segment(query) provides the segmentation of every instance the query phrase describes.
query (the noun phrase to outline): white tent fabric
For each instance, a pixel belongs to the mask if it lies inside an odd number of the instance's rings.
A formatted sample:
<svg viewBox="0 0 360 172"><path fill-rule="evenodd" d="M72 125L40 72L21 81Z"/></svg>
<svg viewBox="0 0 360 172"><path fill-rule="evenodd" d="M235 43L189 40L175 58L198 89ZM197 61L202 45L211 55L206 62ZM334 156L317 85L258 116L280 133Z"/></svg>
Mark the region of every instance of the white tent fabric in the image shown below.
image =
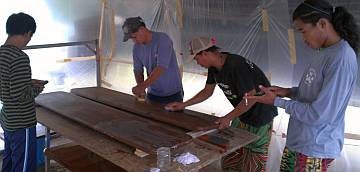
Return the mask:
<svg viewBox="0 0 360 172"><path fill-rule="evenodd" d="M113 0L108 2L110 7L115 7L116 17L123 20L128 17L137 16L143 17L147 25L151 30L165 32L172 38L177 53L180 66L184 67L184 74L183 81L186 99L190 98L204 87L206 70L193 63L187 63L188 48L186 43L194 37L203 36L214 37L217 41L217 45L224 51L240 54L256 63L266 74L274 85L280 85L290 87L298 83L304 69L309 62L316 52L305 45L301 39L300 35L293 30L291 24L291 11L301 1L279 0L258 0L254 1L224 0L168 0L146 1L146 3L139 3L131 1L119 1ZM132 59L131 53L133 42L122 43L121 21L116 27L116 52L109 67L105 69L107 74L104 79L110 88L131 93L131 87L136 83L126 84L123 79L132 77L132 66L117 63L117 61L131 63ZM268 171L278 171L282 150L285 144L288 115L283 110L279 109L280 115L274 120L274 131L271 144L269 160L267 166ZM218 88L214 96L205 102L191 107L191 109L219 116L223 116L233 108ZM354 163L359 155L349 154L349 150L360 150L358 144L352 145L347 140L342 155L332 166L330 171L355 171L360 170L360 166ZM352 105L359 105L359 83L352 99ZM347 126L347 131L353 130L356 126ZM353 119L357 119L355 115L349 115Z"/></svg>
<svg viewBox="0 0 360 172"><path fill-rule="evenodd" d="M103 43L108 45L115 35L116 43L115 48L111 49L112 59L115 62L119 61L131 63L132 59L131 53L132 47L132 41L124 43L122 41L123 34L121 28L122 24L126 17L140 16L144 19L146 24L151 30L165 32L169 34L173 41L178 57L180 65L183 66L185 71L190 72L202 73L206 71L194 63L187 63L188 49L187 44L193 37L203 36L214 37L217 41L217 45L224 51L240 54L257 64L266 74L274 85L293 86L298 83L304 69L309 63L316 52L305 45L301 39L300 35L292 29L290 13L300 1L290 0L258 0L254 1L224 0L156 0L140 2L138 1L128 1L108 0L105 11L108 15L105 16L104 27L110 27L112 21L111 14L115 15L115 33L111 35L111 29L104 29ZM351 101L351 105L359 105L360 99L360 80L355 90ZM340 1L333 1L349 8L351 5ZM350 12L357 14L355 8L350 8ZM104 52L106 58L110 52ZM111 48L111 45L103 47ZM112 70L111 67L104 70Z"/></svg>

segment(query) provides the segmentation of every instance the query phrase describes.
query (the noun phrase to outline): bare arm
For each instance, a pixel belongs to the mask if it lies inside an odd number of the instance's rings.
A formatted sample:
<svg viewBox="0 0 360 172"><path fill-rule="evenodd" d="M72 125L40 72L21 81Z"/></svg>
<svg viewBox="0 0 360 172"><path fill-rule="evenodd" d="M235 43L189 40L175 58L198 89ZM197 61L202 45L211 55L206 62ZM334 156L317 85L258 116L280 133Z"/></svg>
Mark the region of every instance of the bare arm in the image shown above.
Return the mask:
<svg viewBox="0 0 360 172"><path fill-rule="evenodd" d="M134 94L139 96L144 93L146 88L148 87L157 80L160 76L165 70L165 68L159 66L154 69L146 80L144 80L144 78L143 74L139 74L135 73L135 77L137 84L136 86L132 88L132 91Z"/></svg>
<svg viewBox="0 0 360 172"><path fill-rule="evenodd" d="M196 104L202 102L207 99L213 94L216 84L206 84L204 88L198 93L195 96L188 100L184 102L185 107L188 106Z"/></svg>
<svg viewBox="0 0 360 172"><path fill-rule="evenodd" d="M246 106L245 99L243 99L235 108L226 115L217 120L215 123L219 125L219 129L221 129L229 127L230 123L230 121L234 119L235 117L239 117L240 116L246 112L254 106L256 102L255 100L248 100L248 104ZM255 89L254 89L249 92L250 94L254 94L256 93Z"/></svg>
<svg viewBox="0 0 360 172"><path fill-rule="evenodd" d="M148 87L157 80L166 69L164 67L158 66L151 72L151 73L147 79L145 81L140 84L144 86L143 87L147 88Z"/></svg>
<svg viewBox="0 0 360 172"><path fill-rule="evenodd" d="M204 88L194 96L190 99L182 103L181 102L177 102L171 103L165 106L165 109L173 111L180 110L181 110L188 106L196 104L202 102L207 99L213 94L216 84L206 84Z"/></svg>
<svg viewBox="0 0 360 172"><path fill-rule="evenodd" d="M144 82L144 77L143 73L140 73L134 72L135 79L137 84L139 84L143 82Z"/></svg>

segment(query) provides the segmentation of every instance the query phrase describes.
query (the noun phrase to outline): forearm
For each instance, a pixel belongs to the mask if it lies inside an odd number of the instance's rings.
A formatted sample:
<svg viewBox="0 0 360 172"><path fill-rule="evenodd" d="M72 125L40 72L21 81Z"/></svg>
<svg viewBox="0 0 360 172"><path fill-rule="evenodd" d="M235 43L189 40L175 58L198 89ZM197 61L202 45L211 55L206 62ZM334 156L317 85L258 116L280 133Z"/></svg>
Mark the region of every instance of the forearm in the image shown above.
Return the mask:
<svg viewBox="0 0 360 172"><path fill-rule="evenodd" d="M205 86L205 88L195 95L195 96L188 100L183 103L186 106L190 106L204 101L210 97L212 95L215 88L215 85L209 85Z"/></svg>
<svg viewBox="0 0 360 172"><path fill-rule="evenodd" d="M146 88L148 87L158 79L165 70L165 68L161 67L157 66L159 67L157 67L154 69L146 80L142 79L144 80L141 84L144 85L142 86ZM139 84L141 83L137 83Z"/></svg>
<svg viewBox="0 0 360 172"><path fill-rule="evenodd" d="M298 120L309 125L316 125L328 123L330 121L336 121L337 115L345 105L344 104L346 99L344 95L336 96L326 91L322 91L316 100L309 102L302 102L295 100L287 100L279 98L279 97L275 99L274 104L276 106L285 109L285 112L296 118ZM338 92L343 92L342 90Z"/></svg>
<svg viewBox="0 0 360 172"><path fill-rule="evenodd" d="M291 87L293 88L288 88L289 90L289 94L290 95L286 96L292 99L296 99L298 91L298 87Z"/></svg>
<svg viewBox="0 0 360 172"><path fill-rule="evenodd" d="M245 113L250 109L251 109L251 107L255 105L255 102L251 102L251 104L249 101L248 105L246 105L244 100L242 100L232 111L228 113L225 117L229 119L234 119L232 118L238 117Z"/></svg>
<svg viewBox="0 0 360 172"><path fill-rule="evenodd" d="M295 88L285 88L276 86L272 86L268 88L271 89L269 90L276 94L276 96L283 97L287 97L291 98L295 96L297 93L297 89Z"/></svg>
<svg viewBox="0 0 360 172"><path fill-rule="evenodd" d="M11 89L10 94L13 99L20 102L24 102L32 99L36 97L35 92L34 94L33 89L31 85L24 85L20 87L12 86L10 87ZM21 89L13 89L11 88L19 88Z"/></svg>
<svg viewBox="0 0 360 172"><path fill-rule="evenodd" d="M32 99L35 97L32 86L31 82L31 78L27 78L26 81L21 82L17 79L11 78L10 81L10 96L15 100L21 102L27 101ZM29 74L28 76L30 76Z"/></svg>
<svg viewBox="0 0 360 172"><path fill-rule="evenodd" d="M285 109L285 112L292 116L293 116L298 120L309 125L316 125L325 123L329 120L332 120L329 118L324 118L324 113L319 113L319 112L324 110L319 110L324 108L320 107L315 107L313 102L301 102L294 100L287 100L277 97L274 102L274 106L276 106Z"/></svg>
<svg viewBox="0 0 360 172"><path fill-rule="evenodd" d="M143 73L140 73L134 72L136 83L139 84L143 82L144 82L144 77Z"/></svg>
<svg viewBox="0 0 360 172"><path fill-rule="evenodd" d="M35 97L32 89L31 76L31 72L30 74L26 67L20 63L16 63L16 65L13 65L11 70L10 73L11 73L10 78L9 84L10 88L10 93L11 97L17 101L22 102L30 100L34 98ZM23 77L18 77L18 76L22 76Z"/></svg>
<svg viewBox="0 0 360 172"><path fill-rule="evenodd" d="M225 117L229 119L234 119L232 118L238 117L245 113L255 105L256 101L252 100L248 100L247 104L246 102L243 98L243 100L241 100L239 104L231 111L225 116ZM255 90L254 88L251 92L250 90L250 94L255 94Z"/></svg>

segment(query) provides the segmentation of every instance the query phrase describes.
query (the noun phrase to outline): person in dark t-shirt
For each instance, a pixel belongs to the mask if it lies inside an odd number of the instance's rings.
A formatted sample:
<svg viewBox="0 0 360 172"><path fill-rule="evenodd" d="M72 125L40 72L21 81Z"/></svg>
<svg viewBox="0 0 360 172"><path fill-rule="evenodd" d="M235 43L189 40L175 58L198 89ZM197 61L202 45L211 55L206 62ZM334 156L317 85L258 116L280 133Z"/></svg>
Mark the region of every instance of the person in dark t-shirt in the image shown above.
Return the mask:
<svg viewBox="0 0 360 172"><path fill-rule="evenodd" d="M191 59L195 59L199 65L208 69L208 74L206 84L203 90L190 99L184 102L174 102L165 106L166 109L174 111L184 109L185 107L199 103L207 99L212 95L216 85L220 87L227 98L235 108L223 117L220 117L216 122L219 129L230 127L228 126L242 128L261 137L260 139L246 146L223 158L222 163L222 167L227 170L244 171L265 171L265 166L268 155L268 148L271 138L272 124L273 118L277 115L277 111L276 107L251 101L244 100L243 98L245 93L249 93L253 94L260 93L257 86L262 85L270 86L270 83L263 72L253 63L245 58L235 54L220 52L218 47L215 44L215 39L201 37L192 40L190 43Z"/></svg>

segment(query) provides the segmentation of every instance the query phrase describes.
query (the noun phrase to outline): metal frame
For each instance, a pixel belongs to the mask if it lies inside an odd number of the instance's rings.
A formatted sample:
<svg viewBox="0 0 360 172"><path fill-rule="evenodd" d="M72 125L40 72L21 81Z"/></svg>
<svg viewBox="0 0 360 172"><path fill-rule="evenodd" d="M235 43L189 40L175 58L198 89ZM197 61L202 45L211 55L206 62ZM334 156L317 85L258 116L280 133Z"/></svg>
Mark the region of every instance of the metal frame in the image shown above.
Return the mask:
<svg viewBox="0 0 360 172"><path fill-rule="evenodd" d="M86 41L72 42L62 43L48 44L25 46L24 50L35 49L50 48L61 47L74 46L83 45L91 51L96 55L96 75L97 87L100 87L101 85L100 65L100 55L98 51L99 49L99 42L97 38L96 40ZM94 48L93 48L89 45L93 45L96 47Z"/></svg>

